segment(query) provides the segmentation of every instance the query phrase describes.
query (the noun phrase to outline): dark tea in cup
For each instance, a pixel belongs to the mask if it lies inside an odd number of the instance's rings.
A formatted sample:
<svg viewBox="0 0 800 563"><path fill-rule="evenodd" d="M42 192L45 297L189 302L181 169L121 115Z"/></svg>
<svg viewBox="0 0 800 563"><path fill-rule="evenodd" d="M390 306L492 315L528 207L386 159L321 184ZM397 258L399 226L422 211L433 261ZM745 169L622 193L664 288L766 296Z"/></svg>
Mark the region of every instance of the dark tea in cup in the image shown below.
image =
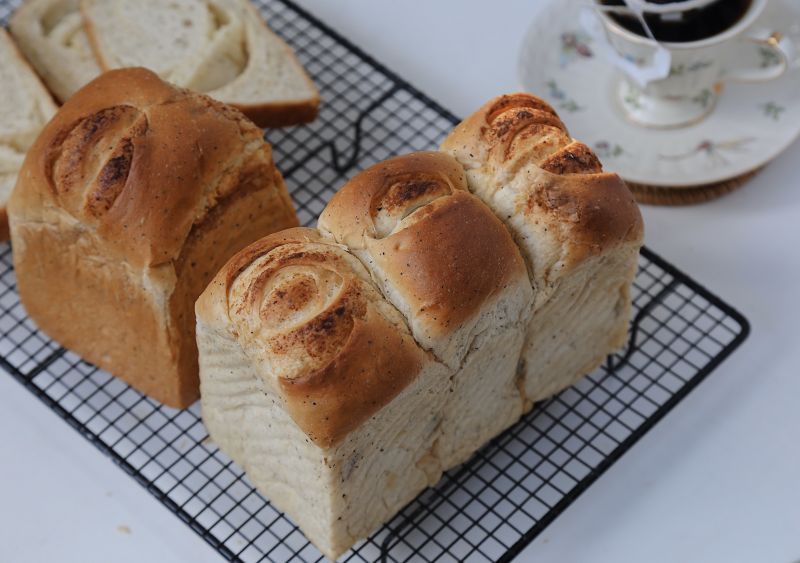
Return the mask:
<svg viewBox="0 0 800 563"><path fill-rule="evenodd" d="M751 0L715 0L701 7L667 13L645 13L644 17L654 37L659 41L673 43L698 41L718 35L737 24L747 12L751 4ZM608 15L617 23L624 28L643 37L649 37L636 15L609 11ZM624 0L599 0L600 5L613 6L625 6ZM649 4L665 4L686 2L688 0L645 0Z"/></svg>

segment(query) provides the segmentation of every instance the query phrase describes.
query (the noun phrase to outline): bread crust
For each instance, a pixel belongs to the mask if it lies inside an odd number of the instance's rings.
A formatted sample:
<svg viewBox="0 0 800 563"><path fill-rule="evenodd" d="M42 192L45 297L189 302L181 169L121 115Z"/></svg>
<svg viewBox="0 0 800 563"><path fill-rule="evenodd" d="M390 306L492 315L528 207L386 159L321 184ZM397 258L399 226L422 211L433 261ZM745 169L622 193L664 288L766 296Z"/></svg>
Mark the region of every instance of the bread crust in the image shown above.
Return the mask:
<svg viewBox="0 0 800 563"><path fill-rule="evenodd" d="M299 61L294 51L282 39L278 37L283 46L285 56L289 58L297 68L301 70L307 85L314 95L307 100L299 101L275 101L258 104L232 104L260 127L279 127L307 123L315 120L318 115L321 98L317 88ZM275 35L253 3L247 1L247 7L252 17L258 22L264 33Z"/></svg>
<svg viewBox="0 0 800 563"><path fill-rule="evenodd" d="M9 204L15 264L21 300L40 327L58 341L147 394L170 406L186 407L199 396L193 302L230 254L269 232L298 225L291 203L260 130L235 110L206 97L172 87L146 69L125 69L106 73L76 93L45 128L25 158L18 185Z"/></svg>
<svg viewBox="0 0 800 563"><path fill-rule="evenodd" d="M589 257L604 252L617 245L628 243L640 244L643 236L643 223L638 205L622 179L617 174L603 173L601 164L589 147L572 139L554 109L541 99L524 92L496 97L485 104L456 127L443 143L441 149L456 158L475 179L471 186L487 203L503 195L497 195L518 176L517 184L526 197L516 197L515 212L526 216L531 221L549 220L555 225L568 226L568 233L563 234L561 243L573 251L564 264L564 274Z"/></svg>
<svg viewBox="0 0 800 563"><path fill-rule="evenodd" d="M416 337L425 347L447 338L479 315L496 296L522 279L528 284L526 268L518 249L506 228L480 200L466 191L466 179L462 168L452 157L439 152L419 152L386 160L358 174L336 193L320 217L320 228L356 252L363 250L381 275L380 286L396 291L395 305L408 316Z"/></svg>
<svg viewBox="0 0 800 563"><path fill-rule="evenodd" d="M238 253L222 268L196 303L197 322L235 337L247 355L258 364L271 367L260 372L262 378L276 378L266 382L280 393L293 420L320 447L329 449L390 401L414 379L429 359L413 340L396 312L387 306L356 258L312 229L295 228L261 239Z"/></svg>
<svg viewBox="0 0 800 563"><path fill-rule="evenodd" d="M273 128L304 124L312 122L317 118L319 112L320 98L319 95L309 100L299 102L279 101L260 104L243 104L233 103L232 106L238 109L261 128Z"/></svg>

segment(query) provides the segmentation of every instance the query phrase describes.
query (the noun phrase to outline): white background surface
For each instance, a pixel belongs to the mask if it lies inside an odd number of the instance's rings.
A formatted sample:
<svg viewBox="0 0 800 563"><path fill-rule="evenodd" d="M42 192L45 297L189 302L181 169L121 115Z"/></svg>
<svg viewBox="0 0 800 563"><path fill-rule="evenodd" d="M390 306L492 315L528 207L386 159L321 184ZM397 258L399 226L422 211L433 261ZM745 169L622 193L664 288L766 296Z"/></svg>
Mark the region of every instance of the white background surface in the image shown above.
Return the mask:
<svg viewBox="0 0 800 563"><path fill-rule="evenodd" d="M644 207L648 245L737 307L752 321L753 334L741 348L530 545L518 560L544 562L792 562L800 559L800 304L800 143L794 146L743 189L716 202L689 208L663 209ZM209 546L10 377L0 376L0 562L53 562L222 561ZM488 2L389 2L304 0L300 3L458 115L465 115L497 93L518 89L516 67L518 46L537 7L537 0L510 0L490 8Z"/></svg>

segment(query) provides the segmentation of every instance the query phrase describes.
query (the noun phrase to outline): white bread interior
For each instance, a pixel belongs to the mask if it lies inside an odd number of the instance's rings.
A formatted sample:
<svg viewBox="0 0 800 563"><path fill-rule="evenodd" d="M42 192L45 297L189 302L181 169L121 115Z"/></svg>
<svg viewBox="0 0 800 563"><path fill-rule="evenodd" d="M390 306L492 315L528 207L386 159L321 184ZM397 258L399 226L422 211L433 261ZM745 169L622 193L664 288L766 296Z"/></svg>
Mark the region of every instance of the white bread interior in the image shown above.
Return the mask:
<svg viewBox="0 0 800 563"><path fill-rule="evenodd" d="M63 103L80 88L100 74L101 70L90 47L80 11L79 0L25 0L11 18L9 28L21 50L58 101Z"/></svg>
<svg viewBox="0 0 800 563"><path fill-rule="evenodd" d="M0 240L5 240L9 237L6 205L15 184L26 153L43 127L55 113L56 107L53 100L34 72L23 58L11 38L4 29L0 28Z"/></svg>
<svg viewBox="0 0 800 563"><path fill-rule="evenodd" d="M174 84L204 93L240 109L260 126L280 125L313 119L319 102L319 96L316 88L288 45L270 30L250 0L175 0L168 3L158 0L81 0L81 8L92 47L103 70L141 65L156 72L161 78Z"/></svg>

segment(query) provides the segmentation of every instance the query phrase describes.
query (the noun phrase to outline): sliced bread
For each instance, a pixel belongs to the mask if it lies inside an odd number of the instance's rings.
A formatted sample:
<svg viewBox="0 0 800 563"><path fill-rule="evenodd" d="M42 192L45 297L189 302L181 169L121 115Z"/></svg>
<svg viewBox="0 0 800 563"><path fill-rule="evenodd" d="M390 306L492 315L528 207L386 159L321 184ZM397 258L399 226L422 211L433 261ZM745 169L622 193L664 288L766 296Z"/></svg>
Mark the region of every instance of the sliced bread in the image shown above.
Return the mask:
<svg viewBox="0 0 800 563"><path fill-rule="evenodd" d="M79 8L79 0L26 0L14 14L10 22L10 30L21 50L36 70L49 89L59 101L63 102L81 87L99 74L100 70L88 42Z"/></svg>
<svg viewBox="0 0 800 563"><path fill-rule="evenodd" d="M153 70L164 79L180 86L203 92L240 109L261 127L286 125L310 121L315 118L320 100L317 90L289 46L270 30L249 0L172 0L168 3L158 0L81 0L80 4L90 44L102 70L134 66L144 66Z"/></svg>
<svg viewBox="0 0 800 563"><path fill-rule="evenodd" d="M0 240L7 240L9 235L6 205L27 151L43 127L56 111L56 106L49 94L29 65L24 60L10 36L0 26Z"/></svg>

